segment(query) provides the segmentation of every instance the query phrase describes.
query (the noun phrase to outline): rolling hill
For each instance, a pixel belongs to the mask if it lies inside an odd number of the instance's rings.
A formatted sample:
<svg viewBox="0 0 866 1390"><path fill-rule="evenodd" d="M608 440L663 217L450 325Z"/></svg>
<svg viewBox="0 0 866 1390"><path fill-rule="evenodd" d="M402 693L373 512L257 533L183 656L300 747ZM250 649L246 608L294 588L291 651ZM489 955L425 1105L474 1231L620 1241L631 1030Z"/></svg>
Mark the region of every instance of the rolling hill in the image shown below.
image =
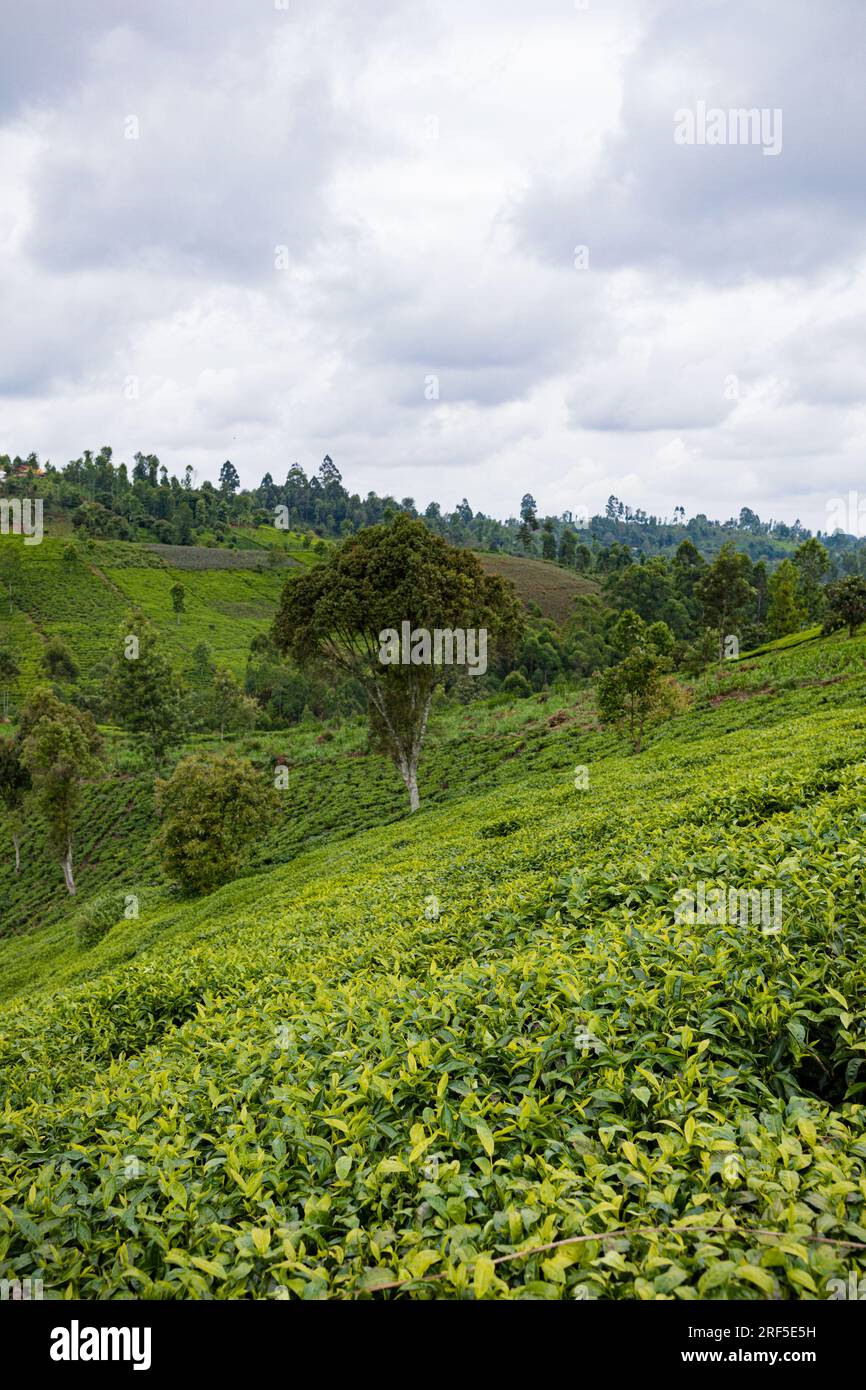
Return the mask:
<svg viewBox="0 0 866 1390"><path fill-rule="evenodd" d="M600 588L596 581L573 571L542 560L512 555L477 552L478 559L487 572L510 580L524 603L534 603L539 607L544 617L551 618L558 624L565 624L572 612L575 598L586 595L600 595Z"/></svg>

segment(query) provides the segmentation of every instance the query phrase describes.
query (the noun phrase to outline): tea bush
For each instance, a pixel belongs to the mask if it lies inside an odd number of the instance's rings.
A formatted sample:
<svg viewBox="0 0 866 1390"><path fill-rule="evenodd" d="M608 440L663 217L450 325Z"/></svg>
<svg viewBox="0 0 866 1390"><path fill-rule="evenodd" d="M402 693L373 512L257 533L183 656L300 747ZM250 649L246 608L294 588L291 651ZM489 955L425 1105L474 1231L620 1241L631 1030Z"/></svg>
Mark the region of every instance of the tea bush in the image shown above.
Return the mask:
<svg viewBox="0 0 866 1390"><path fill-rule="evenodd" d="M866 769L863 643L835 639L765 656L737 676L747 696L694 707L651 733L635 758L576 701L572 721L548 728L549 705L518 734L499 710L467 709L432 750L430 768L452 784L410 819L388 811L384 790L357 773L342 735L323 753L303 731L279 737L306 795L263 852L288 858L190 903L156 890L137 921L122 921L83 956L73 949L65 921L0 943L9 996L0 1007L0 1278L42 1272L47 1298L824 1299L831 1279L866 1273L866 900ZM682 918L676 895L699 886L780 890L782 930L770 935L759 924ZM575 762L588 766L588 787L574 785Z"/></svg>
<svg viewBox="0 0 866 1390"><path fill-rule="evenodd" d="M93 899L78 911L72 924L76 942L81 949L85 950L93 946L114 927L124 914L125 902L125 894L115 891L109 891Z"/></svg>

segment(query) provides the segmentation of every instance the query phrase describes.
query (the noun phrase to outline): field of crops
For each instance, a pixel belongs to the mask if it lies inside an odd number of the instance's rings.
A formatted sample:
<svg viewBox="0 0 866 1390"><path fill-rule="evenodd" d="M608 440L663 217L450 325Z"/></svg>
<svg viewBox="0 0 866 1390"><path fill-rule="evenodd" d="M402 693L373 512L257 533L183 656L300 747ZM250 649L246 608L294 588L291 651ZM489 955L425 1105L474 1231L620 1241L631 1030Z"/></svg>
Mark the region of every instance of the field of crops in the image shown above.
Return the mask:
<svg viewBox="0 0 866 1390"><path fill-rule="evenodd" d="M317 556L290 537L284 543L283 563L278 567L268 567L264 551L133 545L112 541L74 542L75 558L69 556L70 539L46 537L40 545L24 549L15 538L0 538L0 561L15 554L16 562L12 596L0 592L0 644L16 653L22 673L13 691L19 704L43 675L40 656L46 639L56 634L66 642L86 677L115 650L123 616L133 607L139 607L162 628L166 652L178 667L188 662L192 648L201 640L210 646L215 659L242 677L252 636L269 628L286 575L317 561ZM185 614L177 624L169 590L180 582L186 591Z"/></svg>
<svg viewBox="0 0 866 1390"><path fill-rule="evenodd" d="M866 643L838 637L749 661L699 685L690 711L653 731L637 758L595 724L584 702L565 720L533 701L514 711L472 706L443 718L422 768L422 812L409 819L384 768L379 792L356 726L322 746L304 729L284 735L293 811L257 853L276 861L200 901L182 902L165 885L145 883L140 919L120 922L96 948L79 951L66 920L0 942L0 973L11 983L0 1012L0 1278L42 1273L47 1297L823 1299L830 1279L866 1272L866 981L864 875L866 864ZM781 893L782 927L681 920L677 895L701 884ZM115 880L149 877L143 846Z"/></svg>
<svg viewBox="0 0 866 1390"><path fill-rule="evenodd" d="M559 567L533 558L501 554L478 553L478 557L487 572L511 580L524 602L537 604L544 616L552 618L558 624L565 623L572 611L575 597L588 594L598 594L599 588L595 581L568 569Z"/></svg>

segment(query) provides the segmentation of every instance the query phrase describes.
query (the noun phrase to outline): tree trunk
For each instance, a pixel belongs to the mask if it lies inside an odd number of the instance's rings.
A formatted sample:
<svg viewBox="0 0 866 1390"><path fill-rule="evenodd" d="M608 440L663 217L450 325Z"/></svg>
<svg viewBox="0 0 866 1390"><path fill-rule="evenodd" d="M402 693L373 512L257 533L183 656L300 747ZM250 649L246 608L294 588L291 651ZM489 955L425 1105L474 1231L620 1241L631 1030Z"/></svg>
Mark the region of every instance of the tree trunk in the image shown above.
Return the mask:
<svg viewBox="0 0 866 1390"><path fill-rule="evenodd" d="M410 803L410 813L419 810L420 801L417 780L417 759L409 763L401 764L401 773L409 795Z"/></svg>
<svg viewBox="0 0 866 1390"><path fill-rule="evenodd" d="M20 837L18 833L13 833L13 841L15 852L15 870L16 876L20 874Z"/></svg>
<svg viewBox="0 0 866 1390"><path fill-rule="evenodd" d="M67 842L66 853L62 861L62 866L65 883L68 891L71 895L76 895L76 887L74 881L72 867L72 845L71 840Z"/></svg>

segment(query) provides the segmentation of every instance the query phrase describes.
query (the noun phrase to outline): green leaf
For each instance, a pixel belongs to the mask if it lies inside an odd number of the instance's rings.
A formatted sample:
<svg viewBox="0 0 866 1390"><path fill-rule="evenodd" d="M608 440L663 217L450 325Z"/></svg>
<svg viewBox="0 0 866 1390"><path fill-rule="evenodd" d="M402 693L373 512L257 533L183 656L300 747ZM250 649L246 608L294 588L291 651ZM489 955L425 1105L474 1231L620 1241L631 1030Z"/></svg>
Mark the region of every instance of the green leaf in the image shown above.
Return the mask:
<svg viewBox="0 0 866 1390"><path fill-rule="evenodd" d="M487 1124L483 1121L477 1121L475 1127L475 1131L488 1157L492 1157L495 1147L493 1136Z"/></svg>
<svg viewBox="0 0 866 1390"><path fill-rule="evenodd" d="M751 1264L743 1263L735 1271L735 1277L740 1280L745 1279L753 1283L764 1292L770 1296L775 1292L775 1282L772 1276L767 1270Z"/></svg>
<svg viewBox="0 0 866 1390"><path fill-rule="evenodd" d="M474 1294L477 1299L483 1298L491 1286L495 1276L495 1267L490 1257L482 1255L477 1258L474 1268Z"/></svg>

